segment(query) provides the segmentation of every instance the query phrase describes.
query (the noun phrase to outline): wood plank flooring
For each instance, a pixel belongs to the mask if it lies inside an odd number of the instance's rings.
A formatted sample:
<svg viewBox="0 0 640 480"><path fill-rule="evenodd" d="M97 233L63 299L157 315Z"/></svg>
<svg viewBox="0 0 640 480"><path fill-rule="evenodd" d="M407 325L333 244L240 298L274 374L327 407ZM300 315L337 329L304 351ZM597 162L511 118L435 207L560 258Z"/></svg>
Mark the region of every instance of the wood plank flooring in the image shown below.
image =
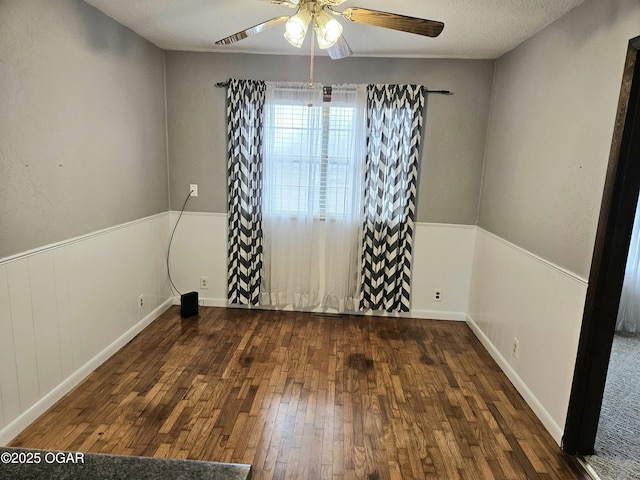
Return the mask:
<svg viewBox="0 0 640 480"><path fill-rule="evenodd" d="M181 320L177 307L171 308L16 438L10 446L246 463L253 464L255 479L567 479L586 478L573 458L565 456L465 323L372 317L316 318L307 313L215 308L201 308L199 316Z"/></svg>

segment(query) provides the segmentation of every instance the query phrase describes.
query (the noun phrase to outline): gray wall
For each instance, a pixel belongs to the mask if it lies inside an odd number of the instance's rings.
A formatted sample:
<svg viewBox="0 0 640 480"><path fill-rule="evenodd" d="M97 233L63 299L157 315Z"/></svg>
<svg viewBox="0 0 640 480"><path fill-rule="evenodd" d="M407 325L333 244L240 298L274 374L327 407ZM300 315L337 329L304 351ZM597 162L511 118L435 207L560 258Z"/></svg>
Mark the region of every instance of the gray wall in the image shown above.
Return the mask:
<svg viewBox="0 0 640 480"><path fill-rule="evenodd" d="M80 0L0 0L0 258L30 249L164 211L168 208L164 88L164 52Z"/></svg>
<svg viewBox="0 0 640 480"><path fill-rule="evenodd" d="M429 95L428 101L417 215L419 221L459 224L475 224L476 220L494 66L494 61L422 59L349 58L334 62L326 57L315 59L316 81L324 84L353 83L420 83L434 89L448 89L454 92L453 96ZM178 210L186 198L189 183L199 183L199 197L190 200L187 210L209 212L226 212L226 150L225 90L214 87L215 83L232 78L308 81L309 61L308 57L175 52L166 52L171 210Z"/></svg>
<svg viewBox="0 0 640 480"><path fill-rule="evenodd" d="M479 226L585 278L589 272L624 63L629 39L640 35L640 3L636 0L589 0L497 61L479 219Z"/></svg>

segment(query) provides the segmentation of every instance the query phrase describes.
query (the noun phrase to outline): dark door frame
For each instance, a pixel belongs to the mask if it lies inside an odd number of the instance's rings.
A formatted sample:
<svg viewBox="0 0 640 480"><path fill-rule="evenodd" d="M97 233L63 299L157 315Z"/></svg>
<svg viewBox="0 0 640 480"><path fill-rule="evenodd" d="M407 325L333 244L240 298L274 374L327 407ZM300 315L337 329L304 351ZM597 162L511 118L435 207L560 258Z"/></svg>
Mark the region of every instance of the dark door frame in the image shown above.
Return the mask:
<svg viewBox="0 0 640 480"><path fill-rule="evenodd" d="M595 441L605 385L624 273L640 185L640 36L629 41L629 43L603 196L587 292L571 394L562 445L564 451L573 455L584 455L593 454Z"/></svg>

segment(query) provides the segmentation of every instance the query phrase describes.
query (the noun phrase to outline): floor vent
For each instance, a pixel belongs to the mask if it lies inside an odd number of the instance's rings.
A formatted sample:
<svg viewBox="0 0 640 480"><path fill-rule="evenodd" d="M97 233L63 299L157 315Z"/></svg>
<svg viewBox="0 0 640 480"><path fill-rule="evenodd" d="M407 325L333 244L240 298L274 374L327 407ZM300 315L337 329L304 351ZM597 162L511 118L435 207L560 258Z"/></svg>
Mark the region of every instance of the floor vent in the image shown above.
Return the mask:
<svg viewBox="0 0 640 480"><path fill-rule="evenodd" d="M344 314L336 313L315 312L310 314L312 318L330 318L332 319L335 318L344 318L345 316Z"/></svg>

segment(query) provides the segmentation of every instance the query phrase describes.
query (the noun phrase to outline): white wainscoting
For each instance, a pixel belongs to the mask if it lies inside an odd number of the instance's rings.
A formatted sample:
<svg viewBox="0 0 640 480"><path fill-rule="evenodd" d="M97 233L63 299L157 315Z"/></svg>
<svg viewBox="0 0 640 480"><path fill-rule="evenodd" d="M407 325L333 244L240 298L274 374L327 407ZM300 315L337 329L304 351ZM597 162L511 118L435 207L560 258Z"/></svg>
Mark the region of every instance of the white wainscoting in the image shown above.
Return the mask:
<svg viewBox="0 0 640 480"><path fill-rule="evenodd" d="M174 284L181 293L197 291L201 305L208 306L227 306L227 214L215 213L185 212L180 219L173 238L170 257L171 275ZM170 222L173 229L180 213L171 211ZM208 277L208 289L200 289L200 277ZM179 303L179 297L173 301Z"/></svg>
<svg viewBox="0 0 640 480"><path fill-rule="evenodd" d="M427 318L445 320L465 320L468 305L476 230L476 226L422 223L417 223L415 232L412 283L412 309L411 316L415 318ZM434 302L434 292L438 288L442 293L441 302Z"/></svg>
<svg viewBox="0 0 640 480"><path fill-rule="evenodd" d="M170 291L166 273L166 248L168 241L168 213L163 213L0 260L0 446L7 443L171 305ZM144 307L138 308L138 295L143 295Z"/></svg>
<svg viewBox="0 0 640 480"><path fill-rule="evenodd" d="M412 301L412 312L408 315L413 317L464 321L466 317L475 234L475 226L417 223L414 241ZM227 214L185 212L182 216L173 239L171 254L171 269L173 281L181 293L197 291L202 306L227 306ZM433 302L434 289L441 289L443 294L441 302ZM208 278L207 290L200 289L200 280L203 276ZM171 212L171 226L175 225L179 212Z"/></svg>
<svg viewBox="0 0 640 480"><path fill-rule="evenodd" d="M158 215L0 260L0 445L4 445L177 300L171 297L166 271L166 245L178 215L176 211ZM563 433L587 285L586 281L480 228L469 226L417 223L415 235L411 317L451 320L465 319L559 444ZM227 214L185 212L174 235L171 257L172 279L181 292L198 291L203 306L226 306ZM511 355L513 337L520 341L518 359ZM442 301L433 302L434 289L442 290ZM201 276L208 277L208 289L200 289ZM138 295L144 295L144 309L137 310Z"/></svg>
<svg viewBox="0 0 640 480"><path fill-rule="evenodd" d="M560 444L564 428L574 369L587 287L587 281L528 252L478 227L470 293L468 322L470 326L555 439ZM514 336L519 340L519 353L516 359L512 352Z"/></svg>

